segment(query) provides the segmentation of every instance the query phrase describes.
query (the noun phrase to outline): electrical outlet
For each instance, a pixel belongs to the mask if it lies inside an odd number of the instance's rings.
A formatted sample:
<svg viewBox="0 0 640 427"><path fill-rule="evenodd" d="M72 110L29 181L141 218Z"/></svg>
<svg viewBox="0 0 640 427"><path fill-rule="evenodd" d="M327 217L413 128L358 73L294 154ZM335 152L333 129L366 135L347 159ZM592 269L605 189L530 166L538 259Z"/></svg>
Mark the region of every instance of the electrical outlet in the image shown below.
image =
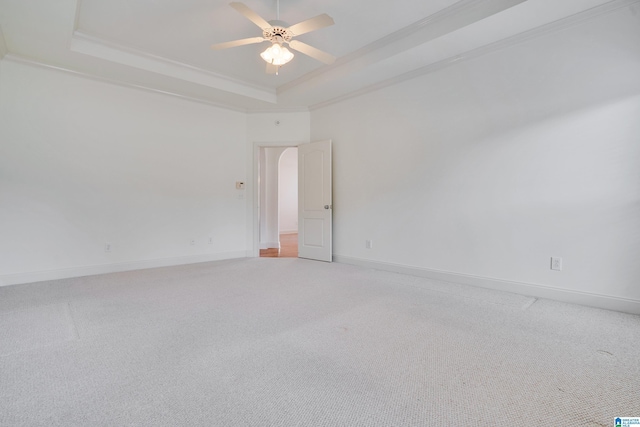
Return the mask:
<svg viewBox="0 0 640 427"><path fill-rule="evenodd" d="M367 249L372 249L373 245L372 240L366 240L365 244Z"/></svg>
<svg viewBox="0 0 640 427"><path fill-rule="evenodd" d="M552 257L551 260L551 269L554 270L558 271L562 271L562 258L558 257Z"/></svg>
<svg viewBox="0 0 640 427"><path fill-rule="evenodd" d="M209 237L208 240L208 244L211 244L209 245L213 244L213 237Z"/></svg>
<svg viewBox="0 0 640 427"><path fill-rule="evenodd" d="M110 243L105 243L104 247L104 251L108 253L111 252L112 246Z"/></svg>
<svg viewBox="0 0 640 427"><path fill-rule="evenodd" d="M191 239L190 241L190 245L195 245L195 239Z"/></svg>

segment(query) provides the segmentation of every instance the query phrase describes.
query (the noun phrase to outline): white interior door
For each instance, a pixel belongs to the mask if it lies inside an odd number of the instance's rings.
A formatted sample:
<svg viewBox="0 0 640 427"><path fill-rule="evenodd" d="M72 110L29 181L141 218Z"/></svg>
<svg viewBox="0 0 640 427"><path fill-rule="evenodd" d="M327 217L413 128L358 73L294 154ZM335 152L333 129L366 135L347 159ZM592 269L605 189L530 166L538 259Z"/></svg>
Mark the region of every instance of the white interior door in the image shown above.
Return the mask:
<svg viewBox="0 0 640 427"><path fill-rule="evenodd" d="M332 262L332 185L331 140L303 144L298 147L298 257L303 258Z"/></svg>

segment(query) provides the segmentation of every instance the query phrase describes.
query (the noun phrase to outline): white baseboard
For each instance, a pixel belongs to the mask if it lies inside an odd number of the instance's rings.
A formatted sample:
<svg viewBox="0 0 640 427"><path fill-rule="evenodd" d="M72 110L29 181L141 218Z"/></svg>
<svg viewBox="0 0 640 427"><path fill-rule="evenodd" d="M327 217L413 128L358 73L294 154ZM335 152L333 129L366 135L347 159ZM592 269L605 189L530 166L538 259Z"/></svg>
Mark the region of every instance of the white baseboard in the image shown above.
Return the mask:
<svg viewBox="0 0 640 427"><path fill-rule="evenodd" d="M209 254L202 254L168 258L146 260L127 262L97 265L74 267L52 270L29 272L5 275L0 275L0 286L3 286L69 278L135 270L197 263L232 259L245 258L248 252L244 251L225 252Z"/></svg>
<svg viewBox="0 0 640 427"><path fill-rule="evenodd" d="M428 278L435 280L464 284L536 297L605 309L640 315L640 300L630 299L585 292L569 290L542 285L491 278L403 265L399 264L380 262L357 258L338 255L333 255L334 262L348 264L380 270Z"/></svg>
<svg viewBox="0 0 640 427"><path fill-rule="evenodd" d="M294 230L281 230L279 234L297 234L298 232L298 230L296 229Z"/></svg>
<svg viewBox="0 0 640 427"><path fill-rule="evenodd" d="M270 249L275 248L280 249L280 243L276 241L277 242L261 242L260 245L260 249Z"/></svg>

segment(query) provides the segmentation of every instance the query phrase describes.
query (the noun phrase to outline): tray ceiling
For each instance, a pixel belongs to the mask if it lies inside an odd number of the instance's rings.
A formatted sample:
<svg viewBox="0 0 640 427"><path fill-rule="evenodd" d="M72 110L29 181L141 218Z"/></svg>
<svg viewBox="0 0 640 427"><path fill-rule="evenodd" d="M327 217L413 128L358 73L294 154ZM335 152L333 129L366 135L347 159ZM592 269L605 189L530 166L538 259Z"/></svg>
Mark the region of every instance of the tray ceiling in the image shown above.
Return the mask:
<svg viewBox="0 0 640 427"><path fill-rule="evenodd" d="M360 0L280 0L280 20L293 24L323 13L333 16L335 25L302 35L298 39L339 57L335 63L327 66L300 53L276 75L264 74L265 64L258 55L268 44L249 45L218 51L210 50L211 44L261 35L260 29L229 6L227 0L61 0L54 2L43 0L18 1L0 0L0 25L8 57L56 67L115 82L158 90L247 111L306 109L426 72L470 56L516 43L525 38L549 32L611 10L635 4L638 0L460 0L401 0L383 3ZM245 4L269 21L276 18L276 1L243 0Z"/></svg>

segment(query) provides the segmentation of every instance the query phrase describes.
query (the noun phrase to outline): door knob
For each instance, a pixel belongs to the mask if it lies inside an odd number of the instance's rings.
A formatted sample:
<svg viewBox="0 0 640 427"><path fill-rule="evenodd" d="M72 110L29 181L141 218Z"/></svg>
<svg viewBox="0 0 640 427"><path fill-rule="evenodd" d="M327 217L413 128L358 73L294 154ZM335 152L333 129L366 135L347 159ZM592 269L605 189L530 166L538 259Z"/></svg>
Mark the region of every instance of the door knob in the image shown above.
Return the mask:
<svg viewBox="0 0 640 427"><path fill-rule="evenodd" d="M331 206L329 205L324 205L324 209L328 209L326 210L330 209Z"/></svg>

